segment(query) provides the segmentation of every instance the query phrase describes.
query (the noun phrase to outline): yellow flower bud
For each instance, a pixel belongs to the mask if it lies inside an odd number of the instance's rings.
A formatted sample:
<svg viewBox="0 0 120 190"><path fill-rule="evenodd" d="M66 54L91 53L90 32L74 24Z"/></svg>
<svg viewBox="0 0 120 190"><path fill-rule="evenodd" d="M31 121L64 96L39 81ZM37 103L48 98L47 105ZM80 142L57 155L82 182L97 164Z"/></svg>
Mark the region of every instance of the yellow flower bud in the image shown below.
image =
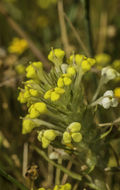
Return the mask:
<svg viewBox="0 0 120 190"><path fill-rule="evenodd" d="M38 61L39 62L33 62L32 65L36 68L42 70L43 69L43 65L42 62Z"/></svg>
<svg viewBox="0 0 120 190"><path fill-rule="evenodd" d="M75 122L71 123L68 127L68 128L70 131L70 132L74 133L75 132L79 132L81 128L81 124L78 122Z"/></svg>
<svg viewBox="0 0 120 190"><path fill-rule="evenodd" d="M33 66L31 65L29 65L26 69L26 73L27 71L26 76L28 78L36 78L36 72Z"/></svg>
<svg viewBox="0 0 120 190"><path fill-rule="evenodd" d="M41 114L43 114L47 112L47 108L46 104L42 102L39 102L34 104L34 108Z"/></svg>
<svg viewBox="0 0 120 190"><path fill-rule="evenodd" d="M22 125L22 134L30 133L35 126L35 124L32 120L28 119L24 119Z"/></svg>
<svg viewBox="0 0 120 190"><path fill-rule="evenodd" d="M60 185L55 185L54 189L52 190L59 190L60 189Z"/></svg>
<svg viewBox="0 0 120 190"><path fill-rule="evenodd" d="M53 49L55 50L51 50L48 56L48 59L54 63L58 62L56 63L61 64L62 64L63 58L65 54L65 52L63 50L59 49Z"/></svg>
<svg viewBox="0 0 120 190"><path fill-rule="evenodd" d="M18 98L17 98L20 103L26 103L27 100L26 99L24 96L24 92L22 90L19 94Z"/></svg>
<svg viewBox="0 0 120 190"><path fill-rule="evenodd" d="M70 76L74 76L76 73L75 68L73 67L68 67L67 72Z"/></svg>
<svg viewBox="0 0 120 190"><path fill-rule="evenodd" d="M54 89L56 93L60 94L64 94L65 92L66 91L62 88L57 87Z"/></svg>
<svg viewBox="0 0 120 190"><path fill-rule="evenodd" d="M13 39L9 47L8 46L8 50L11 54L12 53L22 54L28 47L27 41L23 39L17 38L13 38Z"/></svg>
<svg viewBox="0 0 120 190"><path fill-rule="evenodd" d="M58 93L54 92L52 92L51 95L51 101L57 101L60 97L60 95Z"/></svg>
<svg viewBox="0 0 120 190"><path fill-rule="evenodd" d="M30 112L29 110L30 116L31 119L38 117L40 114L38 110L36 110L33 106L30 110L29 108Z"/></svg>
<svg viewBox="0 0 120 190"><path fill-rule="evenodd" d="M71 143L71 136L69 132L65 131L63 134L63 141L66 145L67 144Z"/></svg>
<svg viewBox="0 0 120 190"><path fill-rule="evenodd" d="M72 136L73 141L77 143L81 141L82 139L82 137L81 133L73 133Z"/></svg>
<svg viewBox="0 0 120 190"><path fill-rule="evenodd" d="M21 64L17 64L19 65L16 65L15 69L18 74L25 74L25 66Z"/></svg>
<svg viewBox="0 0 120 190"><path fill-rule="evenodd" d="M120 60L114 60L113 65L112 63L113 68L117 70L119 73L120 71Z"/></svg>
<svg viewBox="0 0 120 190"><path fill-rule="evenodd" d="M64 185L64 190L71 190L72 188L71 184L67 183L65 184Z"/></svg>
<svg viewBox="0 0 120 190"><path fill-rule="evenodd" d="M114 89L114 93L115 97L120 98L120 87Z"/></svg>
<svg viewBox="0 0 120 190"><path fill-rule="evenodd" d="M64 80L63 78L65 86L69 86L72 82L73 81L69 78L68 77L64 77Z"/></svg>
<svg viewBox="0 0 120 190"><path fill-rule="evenodd" d="M44 98L47 99L49 99L51 96L52 91L53 93L53 89L48 90L44 95Z"/></svg>
<svg viewBox="0 0 120 190"><path fill-rule="evenodd" d="M93 58L88 58L87 60L90 64L92 67L96 62L97 61Z"/></svg>
<svg viewBox="0 0 120 190"><path fill-rule="evenodd" d="M81 65L82 61L87 59L87 57L85 57L85 56L80 54L76 54L75 59L75 61L77 65Z"/></svg>
<svg viewBox="0 0 120 190"><path fill-rule="evenodd" d="M61 88L62 87L64 87L64 83L63 78L60 77L57 82L57 86Z"/></svg>
<svg viewBox="0 0 120 190"><path fill-rule="evenodd" d="M24 98L26 99L30 98L30 95L29 90L26 89L24 93Z"/></svg>
<svg viewBox="0 0 120 190"><path fill-rule="evenodd" d="M108 64L110 64L108 63L112 60L111 59L110 55L103 53L99 54L98 53L95 57L98 65L102 66L106 66Z"/></svg>
<svg viewBox="0 0 120 190"><path fill-rule="evenodd" d="M37 95L38 97L38 91L34 89L30 89L29 91L31 95L36 97Z"/></svg>
<svg viewBox="0 0 120 190"><path fill-rule="evenodd" d="M86 60L84 60L81 64L81 66L84 72L86 72L90 70L91 68L91 67L90 63Z"/></svg>
<svg viewBox="0 0 120 190"><path fill-rule="evenodd" d="M47 108L45 103L41 102L37 102L39 103L36 103L30 106L29 110L28 110L30 114L30 118L35 118L41 115L41 114L45 114L47 112Z"/></svg>
<svg viewBox="0 0 120 190"><path fill-rule="evenodd" d="M43 136L42 139L42 146L43 148L47 148L50 143L50 141Z"/></svg>
<svg viewBox="0 0 120 190"><path fill-rule="evenodd" d="M36 73L37 75L36 71L38 71L36 70L43 71L43 67L42 62L35 62L31 63L26 69L26 73L27 71L26 76L28 78L36 78Z"/></svg>
<svg viewBox="0 0 120 190"><path fill-rule="evenodd" d="M68 63L73 64L74 62L78 65L81 65L82 61L86 59L87 59L84 55L78 54L74 55L71 55L69 59Z"/></svg>
<svg viewBox="0 0 120 190"><path fill-rule="evenodd" d="M56 132L53 130L46 130L44 133L44 137L50 141L51 141L55 140L56 136Z"/></svg>

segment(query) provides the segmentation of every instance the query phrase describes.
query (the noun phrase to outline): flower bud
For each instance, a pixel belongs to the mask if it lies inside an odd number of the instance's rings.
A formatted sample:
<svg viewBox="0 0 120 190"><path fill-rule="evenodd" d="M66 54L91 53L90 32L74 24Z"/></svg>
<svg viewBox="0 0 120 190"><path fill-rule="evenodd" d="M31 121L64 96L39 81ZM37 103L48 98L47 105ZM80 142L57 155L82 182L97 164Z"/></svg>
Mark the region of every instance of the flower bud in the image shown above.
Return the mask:
<svg viewBox="0 0 120 190"><path fill-rule="evenodd" d="M75 122L71 123L68 127L68 128L70 131L70 132L74 133L75 132L79 132L81 128L81 124L78 122Z"/></svg>
<svg viewBox="0 0 120 190"><path fill-rule="evenodd" d="M56 133L54 130L46 130L44 133L44 137L50 141L56 140L55 139L57 134Z"/></svg>
<svg viewBox="0 0 120 190"><path fill-rule="evenodd" d="M69 132L65 131L63 134L63 141L66 145L67 144L71 143L71 136Z"/></svg>
<svg viewBox="0 0 120 190"><path fill-rule="evenodd" d="M82 139L82 137L81 133L73 133L72 136L73 141L77 143L81 141Z"/></svg>
<svg viewBox="0 0 120 190"><path fill-rule="evenodd" d="M64 57L65 53L63 50L59 49L53 49L55 50L51 50L48 56L48 59L54 63L56 64L56 63L61 65Z"/></svg>
<svg viewBox="0 0 120 190"><path fill-rule="evenodd" d="M57 86L61 88L62 87L64 87L64 83L63 78L60 77L57 82Z"/></svg>
<svg viewBox="0 0 120 190"><path fill-rule="evenodd" d="M81 67L84 72L86 72L90 70L91 68L91 64L86 60L85 60L81 63Z"/></svg>
<svg viewBox="0 0 120 190"><path fill-rule="evenodd" d="M32 120L28 119L24 119L22 125L22 134L25 134L30 133L35 126L35 124Z"/></svg>
<svg viewBox="0 0 120 190"><path fill-rule="evenodd" d="M65 92L66 91L62 88L57 87L54 89L56 93L60 94L64 94Z"/></svg>
<svg viewBox="0 0 120 190"><path fill-rule="evenodd" d="M65 86L69 86L72 82L72 81L69 77L65 77L63 78Z"/></svg>
<svg viewBox="0 0 120 190"><path fill-rule="evenodd" d="M51 101L55 101L59 100L60 96L58 93L54 92L52 92L51 95Z"/></svg>
<svg viewBox="0 0 120 190"><path fill-rule="evenodd" d="M43 148L47 148L50 143L50 141L43 136L42 139L42 146Z"/></svg>
<svg viewBox="0 0 120 190"><path fill-rule="evenodd" d="M70 76L74 76L76 73L75 68L73 67L68 67L67 72Z"/></svg>

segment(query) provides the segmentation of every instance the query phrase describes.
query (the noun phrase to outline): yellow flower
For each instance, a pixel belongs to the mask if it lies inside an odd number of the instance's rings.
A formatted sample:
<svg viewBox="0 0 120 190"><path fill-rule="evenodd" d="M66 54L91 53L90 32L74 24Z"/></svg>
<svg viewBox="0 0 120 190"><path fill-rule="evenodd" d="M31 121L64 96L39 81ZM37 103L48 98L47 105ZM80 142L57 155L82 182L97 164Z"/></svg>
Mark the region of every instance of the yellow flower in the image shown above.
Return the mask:
<svg viewBox="0 0 120 190"><path fill-rule="evenodd" d="M34 89L30 89L29 91L31 95L36 97L37 95L38 97L38 91Z"/></svg>
<svg viewBox="0 0 120 190"><path fill-rule="evenodd" d="M61 65L64 57L65 53L63 50L59 49L53 49L55 50L51 50L48 56L48 59L54 63L56 64L56 63Z"/></svg>
<svg viewBox="0 0 120 190"><path fill-rule="evenodd" d="M75 122L71 123L68 127L68 128L70 131L70 132L74 133L75 132L79 132L81 128L81 124L78 122Z"/></svg>
<svg viewBox="0 0 120 190"><path fill-rule="evenodd" d="M86 60L84 60L81 64L82 70L85 72L89 71L91 68L91 67L90 63Z"/></svg>
<svg viewBox="0 0 120 190"><path fill-rule="evenodd" d="M65 92L66 91L62 88L57 87L54 89L56 93L60 94L64 94Z"/></svg>
<svg viewBox="0 0 120 190"><path fill-rule="evenodd" d="M8 50L10 53L14 53L21 54L28 48L28 44L26 40L17 38L13 38L13 39L9 47L8 46Z"/></svg>
<svg viewBox="0 0 120 190"><path fill-rule="evenodd" d="M44 98L47 99L49 99L51 96L52 91L53 93L53 89L48 90L44 95Z"/></svg>
<svg viewBox="0 0 120 190"><path fill-rule="evenodd" d="M16 65L15 69L18 74L25 74L25 66L21 64L17 64L19 65Z"/></svg>
<svg viewBox="0 0 120 190"><path fill-rule="evenodd" d="M86 57L85 56L80 54L75 54L77 55L71 55L69 58L68 63L72 64L75 63L78 65L81 65L82 61L88 58Z"/></svg>
<svg viewBox="0 0 120 190"><path fill-rule="evenodd" d="M28 89L25 89L24 96L24 97L27 101L29 97L30 99L30 94Z"/></svg>
<svg viewBox="0 0 120 190"><path fill-rule="evenodd" d="M51 141L55 140L56 136L56 132L53 130L49 130L51 129L47 130L44 132L44 137L50 141Z"/></svg>
<svg viewBox="0 0 120 190"><path fill-rule="evenodd" d="M42 139L42 146L43 148L47 148L50 143L50 141L43 136Z"/></svg>
<svg viewBox="0 0 120 190"><path fill-rule="evenodd" d="M63 78L65 86L69 86L72 82L73 81L69 78L68 77L64 77L64 80Z"/></svg>
<svg viewBox="0 0 120 190"><path fill-rule="evenodd" d="M47 112L47 108L45 103L41 102L37 102L39 103L36 103L30 106L29 110L28 110L30 114L30 118L35 118L41 115L41 114L45 114Z"/></svg>
<svg viewBox="0 0 120 190"><path fill-rule="evenodd" d="M42 72L43 67L42 62L33 62L33 63L29 65L26 69L26 77L29 78L36 78L37 77L36 74L37 76L37 71Z"/></svg>
<svg viewBox="0 0 120 190"><path fill-rule="evenodd" d="M39 188L36 190L45 190L45 188Z"/></svg>
<svg viewBox="0 0 120 190"><path fill-rule="evenodd" d="M51 95L51 101L57 101L60 97L60 95L58 93L54 92L52 92Z"/></svg>
<svg viewBox="0 0 120 190"><path fill-rule="evenodd" d="M46 104L42 102L39 102L34 104L34 108L39 111L40 114L43 114L47 112L47 108Z"/></svg>
<svg viewBox="0 0 120 190"><path fill-rule="evenodd" d="M20 103L26 103L27 101L25 97L24 96L24 92L22 91L20 91L18 98L17 98Z"/></svg>
<svg viewBox="0 0 120 190"><path fill-rule="evenodd" d="M57 86L61 88L62 87L64 87L64 82L62 77L60 77L57 82Z"/></svg>
<svg viewBox="0 0 120 190"><path fill-rule="evenodd" d="M28 119L24 119L22 125L22 134L30 133L33 129L35 126L35 124L32 120Z"/></svg>
<svg viewBox="0 0 120 190"><path fill-rule="evenodd" d="M114 89L114 93L115 97L120 98L120 87Z"/></svg>
<svg viewBox="0 0 120 190"><path fill-rule="evenodd" d="M120 60L114 60L113 65L112 63L113 68L117 70L119 73L120 71Z"/></svg>
<svg viewBox="0 0 120 190"><path fill-rule="evenodd" d="M67 183L65 184L64 185L64 190L71 190L72 187L71 184Z"/></svg>
<svg viewBox="0 0 120 190"><path fill-rule="evenodd" d="M99 54L98 54L95 56L97 64L102 67L108 65L106 64L110 64L108 63L112 60L111 59L110 55L103 53Z"/></svg>
<svg viewBox="0 0 120 190"><path fill-rule="evenodd" d="M63 143L68 144L72 143L71 142L71 136L69 132L65 131L63 134Z"/></svg>
<svg viewBox="0 0 120 190"><path fill-rule="evenodd" d="M92 67L96 62L97 61L93 58L88 58L87 60L90 64Z"/></svg>
<svg viewBox="0 0 120 190"><path fill-rule="evenodd" d="M72 136L73 141L77 143L81 141L82 140L82 136L81 133L74 133L70 136Z"/></svg>
<svg viewBox="0 0 120 190"><path fill-rule="evenodd" d="M70 76L74 76L76 73L75 68L73 67L68 67L67 72Z"/></svg>

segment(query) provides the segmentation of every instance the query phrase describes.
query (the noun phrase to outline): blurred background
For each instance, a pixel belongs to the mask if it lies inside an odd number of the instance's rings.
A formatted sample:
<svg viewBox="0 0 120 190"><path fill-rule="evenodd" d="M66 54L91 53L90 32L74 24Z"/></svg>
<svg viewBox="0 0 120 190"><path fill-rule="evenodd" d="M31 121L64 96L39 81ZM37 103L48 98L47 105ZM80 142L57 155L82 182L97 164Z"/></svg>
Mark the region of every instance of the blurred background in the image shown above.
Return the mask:
<svg viewBox="0 0 120 190"><path fill-rule="evenodd" d="M26 106L21 104L16 100L19 92L18 88L21 84L21 82L25 76L25 68L29 63L31 61L36 61L41 60L44 64L45 69L48 70L50 65L48 63L47 57L48 53L52 47L57 48L64 48L63 40L61 37L61 30L62 25L60 20L61 18L61 8L58 4L58 0L0 0L0 166L6 170L10 174L22 182L24 182L23 160L23 154L27 145L26 143L33 143L37 137L28 135L24 136L21 133L21 123L20 116L24 116L26 111ZM90 0L90 15L92 34L92 43L94 51L94 56L103 52L109 54L111 57L110 65L114 59L120 60L120 0ZM77 53L83 54L85 53L78 40L75 31L83 42L85 46L89 49L88 35L86 30L85 15L83 0L64 0L64 11L67 16L65 22L69 47L69 53L74 51ZM46 163L42 164L43 160L39 160L35 154L30 149L29 156L29 164L36 163L40 165L41 176L40 180L43 185L45 183L46 175L46 169L45 167ZM4 190L18 189L17 188L0 176L0 187ZM117 178L117 176L112 176L113 189L119 190L120 188ZM120 61L117 66L120 68ZM113 165L114 167L114 160Z"/></svg>

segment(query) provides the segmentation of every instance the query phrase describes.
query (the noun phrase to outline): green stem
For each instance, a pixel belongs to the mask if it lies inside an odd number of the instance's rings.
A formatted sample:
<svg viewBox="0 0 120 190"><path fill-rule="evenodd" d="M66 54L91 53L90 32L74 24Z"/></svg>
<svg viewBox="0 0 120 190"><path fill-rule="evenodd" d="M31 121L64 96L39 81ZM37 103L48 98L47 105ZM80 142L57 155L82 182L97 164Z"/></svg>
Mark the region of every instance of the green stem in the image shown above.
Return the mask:
<svg viewBox="0 0 120 190"><path fill-rule="evenodd" d="M19 188L22 190L30 190L28 188L19 182L14 178L8 174L1 168L0 169L0 175L9 181L14 184Z"/></svg>
<svg viewBox="0 0 120 190"><path fill-rule="evenodd" d="M48 162L54 166L58 168L65 173L69 175L67 176L73 177L71 178L76 179L80 181L81 181L82 177L82 176L74 172L72 172L68 170L61 165L56 163L48 158L48 157L45 153L45 152L41 150L37 147L32 145L31 147L39 154Z"/></svg>
<svg viewBox="0 0 120 190"><path fill-rule="evenodd" d="M90 14L90 0L82 0L84 6L85 14L85 21L86 31L88 35L88 43L91 56L95 55L94 54L93 45L92 40L93 42L92 37L91 27Z"/></svg>

